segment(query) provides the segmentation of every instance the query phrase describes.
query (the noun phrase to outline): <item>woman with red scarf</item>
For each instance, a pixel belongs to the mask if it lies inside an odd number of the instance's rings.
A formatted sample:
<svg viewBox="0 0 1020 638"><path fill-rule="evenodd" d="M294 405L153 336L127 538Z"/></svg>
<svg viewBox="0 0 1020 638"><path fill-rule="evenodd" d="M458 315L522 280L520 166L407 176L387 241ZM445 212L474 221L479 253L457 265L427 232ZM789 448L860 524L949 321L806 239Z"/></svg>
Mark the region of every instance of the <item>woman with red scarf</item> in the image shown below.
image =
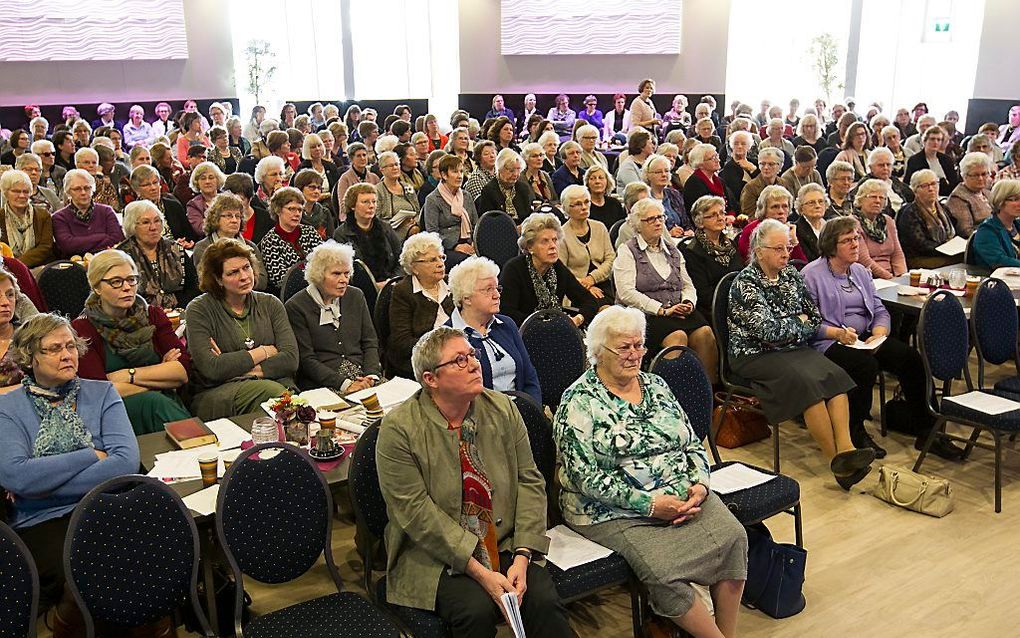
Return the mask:
<svg viewBox="0 0 1020 638"><path fill-rule="evenodd" d="M726 202L726 211L733 212L733 203L728 200L724 184L719 175L721 167L721 161L716 147L711 144L704 143L696 146L689 152L688 161L694 172L684 185L683 194L684 202L687 210L692 210L695 202L702 196L710 195L723 198Z"/></svg>

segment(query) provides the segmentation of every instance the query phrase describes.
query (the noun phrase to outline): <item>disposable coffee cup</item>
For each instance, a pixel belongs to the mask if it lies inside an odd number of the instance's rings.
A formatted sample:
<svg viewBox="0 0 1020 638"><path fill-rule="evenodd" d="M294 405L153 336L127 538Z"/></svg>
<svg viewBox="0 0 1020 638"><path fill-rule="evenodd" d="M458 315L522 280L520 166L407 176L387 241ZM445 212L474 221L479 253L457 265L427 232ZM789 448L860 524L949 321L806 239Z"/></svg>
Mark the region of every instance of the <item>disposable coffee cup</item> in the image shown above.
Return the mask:
<svg viewBox="0 0 1020 638"><path fill-rule="evenodd" d="M218 456L214 454L199 457L198 461L203 484L203 487L208 487L217 484L218 464Z"/></svg>

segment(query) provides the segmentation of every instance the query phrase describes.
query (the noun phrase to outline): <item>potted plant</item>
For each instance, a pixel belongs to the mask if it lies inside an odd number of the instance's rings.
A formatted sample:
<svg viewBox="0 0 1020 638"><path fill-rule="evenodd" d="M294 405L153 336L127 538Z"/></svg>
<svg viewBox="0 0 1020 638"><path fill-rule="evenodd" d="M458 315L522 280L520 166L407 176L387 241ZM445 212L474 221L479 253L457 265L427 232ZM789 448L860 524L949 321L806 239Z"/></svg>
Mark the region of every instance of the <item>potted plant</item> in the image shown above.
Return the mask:
<svg viewBox="0 0 1020 638"><path fill-rule="evenodd" d="M304 398L292 396L290 392L285 392L275 403L272 407L277 422L283 430L286 440L303 446L308 444L308 424L316 419L316 411Z"/></svg>

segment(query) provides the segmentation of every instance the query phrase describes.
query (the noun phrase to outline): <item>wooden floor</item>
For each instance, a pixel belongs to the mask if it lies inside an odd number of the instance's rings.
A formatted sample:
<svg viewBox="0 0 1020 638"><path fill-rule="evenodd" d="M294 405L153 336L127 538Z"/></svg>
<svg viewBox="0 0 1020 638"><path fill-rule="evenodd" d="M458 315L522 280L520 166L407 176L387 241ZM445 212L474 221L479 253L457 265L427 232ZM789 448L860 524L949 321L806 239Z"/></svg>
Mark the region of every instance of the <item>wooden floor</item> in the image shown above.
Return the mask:
<svg viewBox="0 0 1020 638"><path fill-rule="evenodd" d="M774 620L759 612L741 609L739 632L742 637L968 637L1019 636L1020 624L1013 603L1020 570L1020 443L1007 443L1003 466L1003 513L993 512L993 453L976 448L967 463L952 463L928 456L922 471L950 479L956 498L956 510L941 520L892 507L867 494L877 481L877 469L849 494L836 485L806 430L791 422L782 427L781 450L783 470L801 483L805 541L808 551L805 611L787 620ZM569 606L572 624L581 638L600 636L617 638L631 635L629 597L621 587ZM328 578L321 564L293 585L269 587L247 582L257 613L273 610L329 591ZM361 563L354 550L352 521L336 521L333 548L346 585L360 592ZM889 456L878 464L911 467L917 455L909 437L893 433L882 440L876 426L868 426L877 440L889 450ZM770 439L734 451L720 450L725 459L737 459L768 467L772 463ZM786 515L768 520L769 528L778 540L793 542L792 518ZM501 628L499 636L509 636L507 628Z"/></svg>

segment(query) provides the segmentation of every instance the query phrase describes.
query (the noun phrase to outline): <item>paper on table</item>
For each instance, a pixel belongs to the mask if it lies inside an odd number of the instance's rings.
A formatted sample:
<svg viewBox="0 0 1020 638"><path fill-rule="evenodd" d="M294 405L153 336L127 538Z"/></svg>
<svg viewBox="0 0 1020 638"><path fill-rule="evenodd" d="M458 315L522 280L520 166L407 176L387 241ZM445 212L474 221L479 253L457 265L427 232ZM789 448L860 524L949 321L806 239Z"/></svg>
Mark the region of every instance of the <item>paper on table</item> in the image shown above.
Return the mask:
<svg viewBox="0 0 1020 638"><path fill-rule="evenodd" d="M566 571L575 567L604 558L612 554L611 550L589 540L564 525L559 525L547 531L550 543L546 558L562 570Z"/></svg>
<svg viewBox="0 0 1020 638"><path fill-rule="evenodd" d="M249 440L252 436L248 432L229 419L223 418L209 422L205 424L209 429L215 433L217 437L219 450L226 450L239 447L245 441Z"/></svg>
<svg viewBox="0 0 1020 638"><path fill-rule="evenodd" d="M711 489L718 494L728 494L760 485L776 478L776 476L758 471L741 463L734 463L711 473Z"/></svg>
<svg viewBox="0 0 1020 638"><path fill-rule="evenodd" d="M191 510L203 516L211 515L216 511L216 507L218 495L219 484L215 484L183 498L184 504Z"/></svg>
<svg viewBox="0 0 1020 638"><path fill-rule="evenodd" d="M345 398L349 401L360 403L365 397L375 393L383 409L389 409L405 401L421 388L420 384L412 380L399 377L394 378L380 385L349 394Z"/></svg>
<svg viewBox="0 0 1020 638"><path fill-rule="evenodd" d="M184 450L176 450L156 455L154 466L147 475L161 480L168 481L201 477L198 459L202 456L207 455L219 456L218 446L213 444ZM218 465L218 476L223 477L224 469L221 459Z"/></svg>
<svg viewBox="0 0 1020 638"><path fill-rule="evenodd" d="M953 256L962 254L965 252L967 241L964 237L958 235L935 248L937 251L948 256Z"/></svg>
<svg viewBox="0 0 1020 638"><path fill-rule="evenodd" d="M512 592L507 592L500 597L509 621L509 625L515 638L526 638L526 635L516 594Z"/></svg>
<svg viewBox="0 0 1020 638"><path fill-rule="evenodd" d="M897 287L897 294L901 296L919 296L926 295L930 292L927 288L923 288L906 285L901 285Z"/></svg>
<svg viewBox="0 0 1020 638"><path fill-rule="evenodd" d="M884 343L887 338L886 336L881 336L868 343L859 339L855 343L848 346L849 348L863 350L875 350Z"/></svg>
<svg viewBox="0 0 1020 638"><path fill-rule="evenodd" d="M962 394L944 398L943 401L949 401L985 414L992 415L997 415L1016 410L1020 410L1020 402L1010 400L989 393L978 391L972 391Z"/></svg>
<svg viewBox="0 0 1020 638"><path fill-rule="evenodd" d="M894 280L880 279L872 279L876 290L881 290L886 288L895 287L898 285Z"/></svg>
<svg viewBox="0 0 1020 638"><path fill-rule="evenodd" d="M1015 290L1020 288L1020 268L1012 267L999 267L991 273L991 277L1000 279L1006 283L1009 288Z"/></svg>

